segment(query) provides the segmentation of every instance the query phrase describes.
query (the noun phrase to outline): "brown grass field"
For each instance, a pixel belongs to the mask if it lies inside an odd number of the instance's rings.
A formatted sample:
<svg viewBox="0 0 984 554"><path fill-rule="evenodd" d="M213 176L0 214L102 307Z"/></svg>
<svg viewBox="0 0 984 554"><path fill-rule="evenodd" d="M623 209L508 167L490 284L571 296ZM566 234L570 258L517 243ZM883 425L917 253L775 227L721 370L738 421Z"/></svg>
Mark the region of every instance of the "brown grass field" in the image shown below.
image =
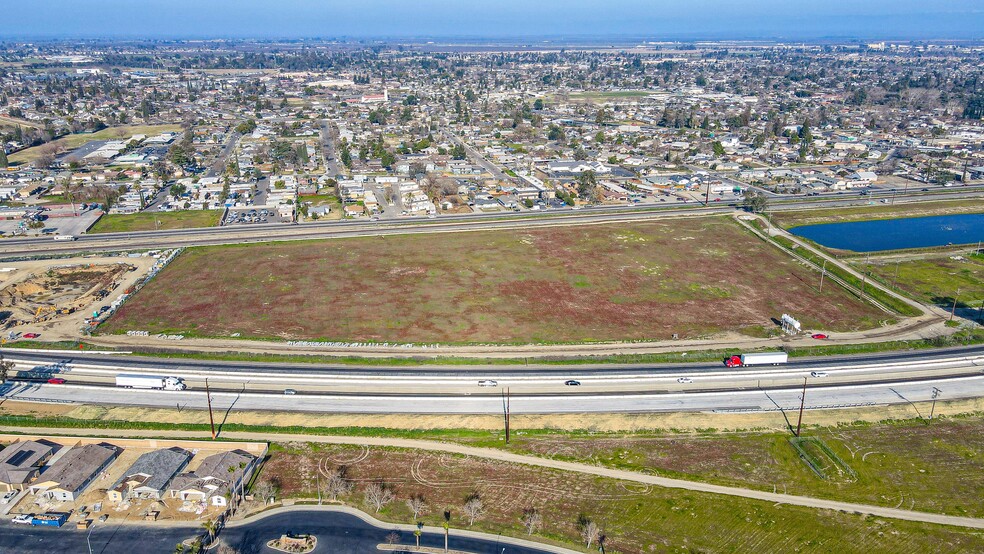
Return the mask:
<svg viewBox="0 0 984 554"><path fill-rule="evenodd" d="M183 254L120 310L101 332L142 330L204 336L272 337L410 343L524 343L659 339L703 336L729 330L760 337L775 332L774 319L787 312L800 319L805 329L850 330L875 327L885 315L832 285L817 293L818 276L722 217L640 224L546 228L536 230L377 237L314 242L197 248Z"/></svg>

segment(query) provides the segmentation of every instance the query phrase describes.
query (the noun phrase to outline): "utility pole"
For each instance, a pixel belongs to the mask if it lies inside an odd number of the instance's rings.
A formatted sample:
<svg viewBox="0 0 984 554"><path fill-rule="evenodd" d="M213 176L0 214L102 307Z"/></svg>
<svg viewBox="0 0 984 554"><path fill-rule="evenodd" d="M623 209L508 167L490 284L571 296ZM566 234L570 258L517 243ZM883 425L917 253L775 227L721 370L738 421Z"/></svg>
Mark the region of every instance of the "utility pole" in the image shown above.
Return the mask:
<svg viewBox="0 0 984 554"><path fill-rule="evenodd" d="M505 443L509 445L510 437L510 403L509 390L508 387L501 392L502 398L504 417Z"/></svg>
<svg viewBox="0 0 984 554"><path fill-rule="evenodd" d="M981 305L981 306L978 311L978 316L977 320L979 324L980 323L984 320L984 300L982 300Z"/></svg>
<svg viewBox="0 0 984 554"><path fill-rule="evenodd" d="M799 412L798 420L797 424L796 433L795 432L796 437L800 437L801 426L802 420L805 404L805 398L807 383L807 379L808 378L804 377L804 383L803 390L801 398L801 404Z"/></svg>
<svg viewBox="0 0 984 554"><path fill-rule="evenodd" d="M933 402L931 407L930 422L934 418L935 406L938 395L942 392L939 388L933 387L932 398Z"/></svg>
<svg viewBox="0 0 984 554"><path fill-rule="evenodd" d="M955 295L951 309L951 313L948 321L952 321L954 317L955 313L955 309L958 299L958 297L960 293L960 289L958 288Z"/></svg>
<svg viewBox="0 0 984 554"><path fill-rule="evenodd" d="M214 440L216 438L216 434L214 422L214 418L210 398L210 391L207 377L205 380L207 401L209 413L212 439Z"/></svg>
<svg viewBox="0 0 984 554"><path fill-rule="evenodd" d="M825 275L825 269L827 260L825 259L823 263L822 270L819 287L819 292L822 293L822 288Z"/></svg>
<svg viewBox="0 0 984 554"><path fill-rule="evenodd" d="M896 289L898 275L899 271L900 265L901 260L898 260L896 269L893 280L893 284L892 287Z"/></svg>

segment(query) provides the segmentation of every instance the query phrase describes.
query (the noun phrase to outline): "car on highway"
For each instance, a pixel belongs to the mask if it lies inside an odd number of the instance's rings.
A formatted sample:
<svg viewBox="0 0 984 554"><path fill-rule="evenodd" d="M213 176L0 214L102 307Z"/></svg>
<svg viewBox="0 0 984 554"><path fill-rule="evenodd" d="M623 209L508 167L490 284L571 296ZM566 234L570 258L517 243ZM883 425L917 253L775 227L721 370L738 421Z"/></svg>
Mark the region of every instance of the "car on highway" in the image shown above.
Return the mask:
<svg viewBox="0 0 984 554"><path fill-rule="evenodd" d="M32 520L33 520L34 514L22 514L12 518L11 522L15 524L31 524Z"/></svg>
<svg viewBox="0 0 984 554"><path fill-rule="evenodd" d="M686 384L692 383L694 379L687 377L681 377L677 379L678 384L679 383Z"/></svg>
<svg viewBox="0 0 984 554"><path fill-rule="evenodd" d="M563 383L567 386L579 386L581 385L580 381L576 380L568 380Z"/></svg>
<svg viewBox="0 0 984 554"><path fill-rule="evenodd" d="M39 338L41 334L32 332L30 333L25 333L22 338L32 339Z"/></svg>
<svg viewBox="0 0 984 554"><path fill-rule="evenodd" d="M828 372L818 371L812 371L810 375L815 378L823 378L828 376Z"/></svg>
<svg viewBox="0 0 984 554"><path fill-rule="evenodd" d="M297 394L297 391L294 389L287 388L289 389L285 389L283 393L285 395L293 395Z"/></svg>
<svg viewBox="0 0 984 554"><path fill-rule="evenodd" d="M47 381L48 384L65 384L66 382L65 378L54 377L53 378L49 378Z"/></svg>
<svg viewBox="0 0 984 554"><path fill-rule="evenodd" d="M818 333L811 335L811 338L819 340L823 340L828 338L828 335L821 333Z"/></svg>
<svg viewBox="0 0 984 554"><path fill-rule="evenodd" d="M479 386L484 387L497 387L498 385L497 381L493 380L486 379L484 380L480 380L478 383Z"/></svg>

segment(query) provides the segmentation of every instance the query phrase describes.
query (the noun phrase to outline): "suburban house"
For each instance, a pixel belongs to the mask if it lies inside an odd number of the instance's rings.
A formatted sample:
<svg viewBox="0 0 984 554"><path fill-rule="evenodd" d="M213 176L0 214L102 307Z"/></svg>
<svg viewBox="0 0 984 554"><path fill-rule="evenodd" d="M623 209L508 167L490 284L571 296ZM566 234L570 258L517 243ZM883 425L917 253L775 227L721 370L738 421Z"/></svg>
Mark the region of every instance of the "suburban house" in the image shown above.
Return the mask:
<svg viewBox="0 0 984 554"><path fill-rule="evenodd" d="M190 452L178 447L172 447L142 454L108 490L107 495L112 502L120 503L133 498L155 499L160 500L166 492L168 483L186 466L193 456Z"/></svg>
<svg viewBox="0 0 984 554"><path fill-rule="evenodd" d="M50 466L29 488L32 494L58 501L75 501L93 480L115 460L121 451L119 447L103 443L73 447Z"/></svg>
<svg viewBox="0 0 984 554"><path fill-rule="evenodd" d="M42 467L62 446L45 440L34 441L29 440L13 443L0 452L0 488L6 492L23 489L38 477Z"/></svg>
<svg viewBox="0 0 984 554"><path fill-rule="evenodd" d="M186 501L196 501L207 502L214 506L228 506L229 497L249 479L259 459L241 450L234 450L210 456L203 460L197 469L179 475L175 477L169 490L170 496Z"/></svg>

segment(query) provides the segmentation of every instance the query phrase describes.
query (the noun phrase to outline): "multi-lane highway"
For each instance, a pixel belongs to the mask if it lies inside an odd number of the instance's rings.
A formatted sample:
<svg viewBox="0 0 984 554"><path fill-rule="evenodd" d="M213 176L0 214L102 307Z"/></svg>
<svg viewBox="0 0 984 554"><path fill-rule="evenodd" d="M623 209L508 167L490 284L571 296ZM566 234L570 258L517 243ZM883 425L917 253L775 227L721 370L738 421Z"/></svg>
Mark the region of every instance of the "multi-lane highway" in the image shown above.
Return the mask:
<svg viewBox="0 0 984 554"><path fill-rule="evenodd" d="M735 206L726 205L705 207L695 203L646 206L607 206L578 211L562 210L533 213L443 215L437 220L411 218L388 221L325 221L297 224L272 224L244 227L239 226L83 235L75 241L55 241L50 237L32 237L14 238L0 243L0 256L9 257L70 254L91 251L117 251L258 242L355 237L359 236L511 229L539 226L620 223L669 217L725 214L735 212ZM831 196L811 199L800 198L795 200L771 203L769 211L777 211L853 205L860 203L858 196ZM949 199L978 196L982 193L976 189L968 189L959 193L933 194L906 197L904 201Z"/></svg>
<svg viewBox="0 0 984 554"><path fill-rule="evenodd" d="M984 347L967 347L940 351L899 353L831 359L796 360L784 365L732 370L716 364L680 364L655 367L621 366L434 368L352 368L329 366L211 362L198 360L159 360L137 357L45 353L7 352L7 359L16 363L20 376L5 385L4 394L9 399L205 408L205 377L209 380L214 405L223 408L332 412L429 413L501 413L503 393L508 388L513 413L621 412L791 409L798 406L804 380L808 384L807 407L852 406L915 402L929 399L937 388L946 400L984 395ZM140 391L115 388L115 376L121 372L181 376L190 387L187 391ZM62 385L45 382L53 376L66 380ZM496 386L480 386L479 382L492 380ZM580 385L566 385L573 379Z"/></svg>

